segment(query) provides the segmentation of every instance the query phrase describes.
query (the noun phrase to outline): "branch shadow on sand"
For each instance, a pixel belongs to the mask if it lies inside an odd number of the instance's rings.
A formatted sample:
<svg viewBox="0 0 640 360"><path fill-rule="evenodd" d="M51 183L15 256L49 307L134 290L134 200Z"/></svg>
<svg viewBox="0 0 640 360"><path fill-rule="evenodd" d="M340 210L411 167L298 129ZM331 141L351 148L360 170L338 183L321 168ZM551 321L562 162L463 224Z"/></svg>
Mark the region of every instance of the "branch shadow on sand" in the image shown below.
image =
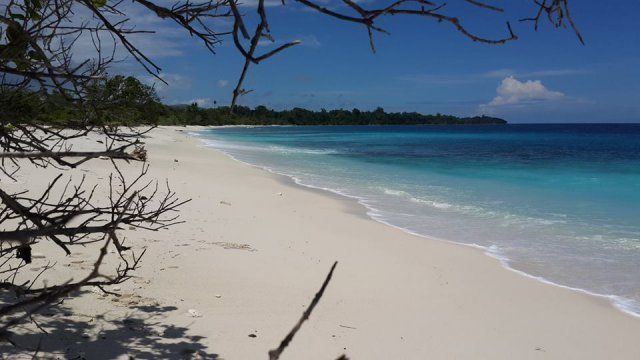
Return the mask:
<svg viewBox="0 0 640 360"><path fill-rule="evenodd" d="M63 303L51 307L34 316L37 326L33 322L19 329L15 329L12 339L20 348L15 347L7 343L0 343L0 353L11 358L19 355L37 358L94 359L221 359L218 354L208 352L206 346L201 343L203 337L189 334L189 328L165 323L168 312L179 311L173 306L148 305L124 307L125 313L106 312L90 314L83 314L73 311ZM0 296L0 305L4 302Z"/></svg>

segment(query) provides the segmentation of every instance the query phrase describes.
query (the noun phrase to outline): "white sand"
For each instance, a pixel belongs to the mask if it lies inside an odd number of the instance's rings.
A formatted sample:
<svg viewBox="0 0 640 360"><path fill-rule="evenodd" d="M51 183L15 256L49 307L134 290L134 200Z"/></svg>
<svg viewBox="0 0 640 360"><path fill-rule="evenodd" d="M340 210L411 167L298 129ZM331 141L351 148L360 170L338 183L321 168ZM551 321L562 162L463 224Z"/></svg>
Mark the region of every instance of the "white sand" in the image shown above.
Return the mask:
<svg viewBox="0 0 640 360"><path fill-rule="evenodd" d="M53 315L58 327L45 343L45 350L72 357L83 351L88 359L114 358L127 353L145 358L179 357L194 351L202 357L229 359L264 359L296 321L320 285L334 260L339 261L334 277L318 307L287 350L282 359L334 359L343 353L355 359L640 359L640 320L618 311L606 300L541 283L503 268L498 261L473 248L413 236L365 217L363 208L352 201L293 185L286 179L232 160L218 151L201 146L200 141L175 128L156 129L148 142L152 177L168 180L181 197L194 199L181 209L186 223L161 232L129 231L126 235L135 247L148 249L139 278L122 285L119 292L126 295L118 300L89 292L63 304L76 315ZM94 176L104 170L104 163L97 159L86 166ZM48 276L69 276L74 264ZM189 316L189 309L196 310L200 317ZM62 263L74 260L62 257Z"/></svg>

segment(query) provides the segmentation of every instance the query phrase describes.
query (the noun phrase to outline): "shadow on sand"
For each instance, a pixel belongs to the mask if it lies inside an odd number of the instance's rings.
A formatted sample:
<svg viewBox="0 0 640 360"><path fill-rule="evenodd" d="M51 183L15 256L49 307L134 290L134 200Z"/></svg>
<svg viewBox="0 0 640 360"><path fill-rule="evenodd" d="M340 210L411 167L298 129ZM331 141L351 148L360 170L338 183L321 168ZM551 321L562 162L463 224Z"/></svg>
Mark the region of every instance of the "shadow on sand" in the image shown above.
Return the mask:
<svg viewBox="0 0 640 360"><path fill-rule="evenodd" d="M32 323L26 326L15 329L12 340L22 348L20 349L6 343L0 343L0 358L26 357L31 358L39 346L39 350L34 358L93 359L221 359L217 354L207 352L207 348L201 344L202 336L189 335L188 327L180 327L163 323L167 313L178 309L173 306L129 306L124 314L101 313L97 315L85 315L72 312L70 308L62 304L48 308L34 318L45 334Z"/></svg>

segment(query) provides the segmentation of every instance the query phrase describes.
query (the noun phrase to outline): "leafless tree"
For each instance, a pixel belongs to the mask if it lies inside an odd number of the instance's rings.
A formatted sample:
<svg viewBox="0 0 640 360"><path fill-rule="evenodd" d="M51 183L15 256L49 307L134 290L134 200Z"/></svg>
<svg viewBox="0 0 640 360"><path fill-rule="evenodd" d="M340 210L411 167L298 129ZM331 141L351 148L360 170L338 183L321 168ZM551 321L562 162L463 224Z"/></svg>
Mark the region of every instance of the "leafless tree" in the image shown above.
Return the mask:
<svg viewBox="0 0 640 360"><path fill-rule="evenodd" d="M179 199L169 186L146 178L148 171L147 156L142 140L148 129L130 128L102 121L100 114L115 109L95 91L104 80L108 66L114 61L115 47L107 54L102 47L102 36L107 33L111 43L120 39L125 45L127 35L141 32L109 21L104 14L119 14L117 7L95 2L28 0L9 2L0 6L0 91L6 101L0 109L0 170L4 176L0 190L0 340L14 343L12 329L26 321L34 321L32 315L83 287L92 286L108 293L107 286L124 283L138 266L144 251L136 253L126 243L120 232L125 229L160 230L177 223L177 210L185 201ZM25 269L32 261L32 250L44 242L51 242L64 254L69 255L93 244L100 244L91 270L79 278L70 273L67 280L55 284L38 282L56 264L48 261L36 275L29 276ZM60 127L37 123L22 112L20 101L36 103L45 92L77 110L77 119ZM99 190L95 184L88 184L84 176L74 179L64 173L97 158L108 160L113 169L105 189ZM43 176L50 176L47 167L59 170L45 189L30 188L28 178L26 187L16 191L8 191L7 183L16 178L24 167L40 168ZM76 62L73 57L74 44L85 35L91 38L96 53L91 59ZM139 174L124 173L116 161L140 163ZM81 5L95 12L95 18L102 21L76 20ZM90 137L103 148L75 149L73 144ZM104 266L110 248L119 259L114 266ZM131 47L131 53L142 61L147 58ZM56 254L44 254L49 259Z"/></svg>
<svg viewBox="0 0 640 360"><path fill-rule="evenodd" d="M200 2L176 0L132 0L133 5L121 0L3 0L8 2L0 8L0 29L2 37L0 51L0 74L3 86L15 87L36 84L43 88L54 88L77 102L84 99L87 84L104 77L109 66L116 62L116 48L121 48L147 72L162 82L159 66L130 39L134 35L154 33L154 29L136 29L127 13L134 5L160 18L172 22L188 36L195 38L212 53L223 40L231 37L236 49L246 59L234 90L231 109L237 102L239 97L251 91L242 87L251 64L257 64L301 42L296 40L276 46L275 36L271 33L265 0L249 0L249 4L238 0L204 0ZM350 23L360 24L366 30L371 48L375 53L374 34L390 34L377 22L385 17L412 16L443 23L472 41L494 45L498 45L519 39L508 20L505 26L505 36L497 38L485 37L464 25L463 19L447 12L447 4L424 0L394 0L383 6L370 8L351 0L342 0L332 3L316 0L290 0L291 4L281 0L281 6L305 7L326 16ZM571 16L568 0L521 0L531 3L533 15L518 20L533 22L536 31L543 19L557 27L570 27L582 42L584 41ZM93 56L87 59L74 59L74 48L78 41L89 39L93 47ZM477 0L456 0L478 11L505 13L505 9ZM258 44L264 40L274 42L273 48L258 54ZM254 30L250 34L248 22L256 22Z"/></svg>
<svg viewBox="0 0 640 360"><path fill-rule="evenodd" d="M93 286L105 292L110 291L105 287L125 282L138 266L144 251L137 253L127 245L119 233L124 229L142 229L156 231L178 223L176 209L186 201L179 200L168 184L160 184L155 180L146 179L148 168L146 153L139 140L140 131L126 132L111 128L101 128L101 132L108 140L104 150L90 151L75 151L62 144L86 135L91 128L76 130L52 129L35 125L15 124L2 139L2 162L0 166L7 177L13 177L24 166L42 168L50 166L61 170L39 194L29 188L12 192L0 188L0 226L0 340L12 342L11 328L23 321L32 319L32 314L85 286ZM46 263L41 271L29 279L25 267L32 262L32 249L40 246L42 242L50 242L68 256L94 244L100 244L97 256L90 272L77 280L63 280L58 284L41 284L36 281L56 264ZM64 170L78 166L97 157L108 159L114 171L107 178L106 191L97 189L98 184L87 184L85 176L75 179L64 175ZM140 162L140 172L132 177L121 170L116 160ZM113 249L119 260L116 265L105 267L104 262L108 249ZM45 257L52 258L55 254L47 253Z"/></svg>
<svg viewBox="0 0 640 360"><path fill-rule="evenodd" d="M293 41L277 45L271 30L265 0L244 4L237 0L177 0L173 3L161 0L0 0L0 91L8 102L0 108L0 170L6 179L14 179L24 166L43 168L54 167L62 173L51 180L49 185L41 194L29 189L11 192L0 182L0 296L0 340L12 341L11 330L16 324L30 320L32 314L85 286L95 286L108 292L106 286L124 282L138 266L142 253L134 254L121 238L122 229L130 227L157 231L176 223L176 210L183 203L167 185L144 179L148 169L142 140L147 130L123 127L103 120L101 115L114 107L95 93L94 88L106 80L108 68L119 62L121 50L150 75L163 82L159 66L139 48L134 39L142 35L152 36L155 29L137 29L128 13L128 7L133 6L172 23L188 37L195 38L212 53L223 40L230 40L245 60L233 93L231 104L232 111L241 96L250 92L243 84L250 68L301 42ZM386 5L369 8L366 4L348 0L332 3L316 0L281 0L280 6L299 6L341 21L361 25L366 32L371 49L375 53L375 34L390 34L379 22L385 17L411 16L445 24L472 41L496 46L518 39L509 21L504 26L505 35L497 38L486 37L467 27L459 16L449 13L446 4L423 0L391 0ZM45 286L37 285L41 272L24 281L20 275L31 260L31 248L44 241L53 243L67 255L88 244L101 243L92 271L82 279ZM57 127L36 122L18 106L21 101L11 99L25 94L35 98L49 94L77 109L77 120ZM532 16L519 20L532 23L536 30L545 20L556 27L569 27L583 40L571 16L568 0L532 0ZM99 196L93 186L86 184L84 179L68 179L62 174L95 158L107 159L113 168L109 181L107 198ZM90 134L100 134L103 148L75 150L71 143ZM504 13L505 9L477 0L457 0L469 6L469 11ZM142 163L140 173L131 179L121 171L117 161ZM120 260L116 269L104 270L103 261L109 248L114 248ZM82 58L74 55L80 44L90 44L91 54ZM257 45L264 40L273 42L272 48L262 52ZM270 354L276 359L288 342L283 346Z"/></svg>

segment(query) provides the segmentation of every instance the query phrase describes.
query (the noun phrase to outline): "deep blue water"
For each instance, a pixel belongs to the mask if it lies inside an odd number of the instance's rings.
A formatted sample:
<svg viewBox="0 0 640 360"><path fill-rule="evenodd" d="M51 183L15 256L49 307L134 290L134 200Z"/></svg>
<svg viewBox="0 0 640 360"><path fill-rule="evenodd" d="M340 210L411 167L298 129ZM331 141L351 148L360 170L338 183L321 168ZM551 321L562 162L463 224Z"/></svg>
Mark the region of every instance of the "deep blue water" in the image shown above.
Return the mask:
<svg viewBox="0 0 640 360"><path fill-rule="evenodd" d="M219 128L200 133L209 144L240 160L290 176L305 185L326 189L357 198L367 206L372 217L415 233L483 247L513 268L558 284L609 296L620 308L640 314L640 124L584 124L556 125L464 126L347 126Z"/></svg>

